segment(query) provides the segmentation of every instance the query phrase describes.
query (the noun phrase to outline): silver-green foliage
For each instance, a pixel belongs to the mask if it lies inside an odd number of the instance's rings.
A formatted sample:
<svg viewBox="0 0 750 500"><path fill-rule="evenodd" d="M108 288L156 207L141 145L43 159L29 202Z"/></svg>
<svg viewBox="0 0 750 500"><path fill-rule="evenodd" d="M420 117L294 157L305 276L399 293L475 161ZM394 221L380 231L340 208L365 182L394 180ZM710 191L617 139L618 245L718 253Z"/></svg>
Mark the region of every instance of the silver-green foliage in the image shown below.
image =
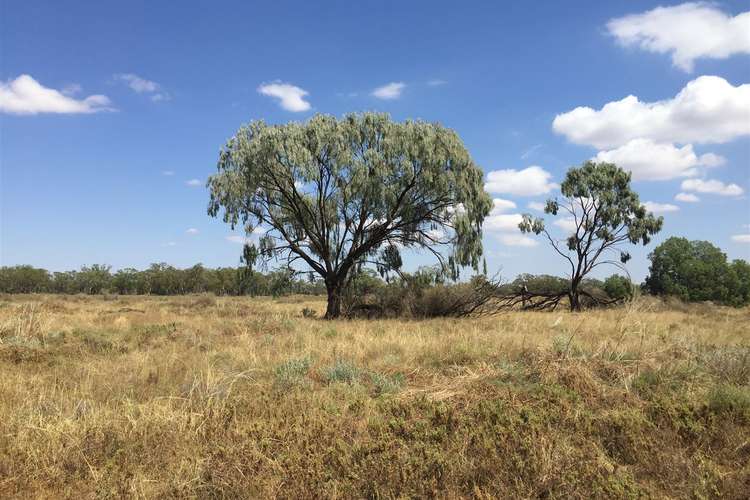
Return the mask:
<svg viewBox="0 0 750 500"><path fill-rule="evenodd" d="M234 227L241 224L248 233L260 233L258 245L250 244L245 249L246 261L282 259L290 265L301 263L325 279L329 297L328 318L338 316L340 309L340 293L356 267L373 263L382 273L400 266L402 249L416 247L432 252L444 269L454 275L464 266L478 267L482 253L481 226L491 207L491 201L483 188L483 172L473 161L456 132L437 124L418 121L394 122L385 113L348 114L341 119L325 115L316 115L306 122L270 125L258 120L240 128L221 150L217 173L208 180L211 196L208 213L214 217L223 209L223 219Z"/></svg>

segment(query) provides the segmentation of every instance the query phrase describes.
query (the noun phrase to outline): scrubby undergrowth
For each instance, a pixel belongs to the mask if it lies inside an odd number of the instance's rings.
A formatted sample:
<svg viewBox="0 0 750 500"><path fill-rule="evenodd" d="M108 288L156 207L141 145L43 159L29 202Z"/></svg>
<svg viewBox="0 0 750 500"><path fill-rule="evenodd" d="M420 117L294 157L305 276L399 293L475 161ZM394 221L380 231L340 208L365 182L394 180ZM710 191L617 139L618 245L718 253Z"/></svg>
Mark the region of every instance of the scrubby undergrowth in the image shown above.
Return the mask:
<svg viewBox="0 0 750 500"><path fill-rule="evenodd" d="M652 311L643 305L581 314L509 313L494 318L420 321L323 321L301 315L302 308L324 311L324 304L304 298L277 301L243 298L103 298L47 296L0 297L0 497L109 497L352 498L436 497L517 498L746 497L750 487L750 347L748 309L703 308L678 311Z"/></svg>

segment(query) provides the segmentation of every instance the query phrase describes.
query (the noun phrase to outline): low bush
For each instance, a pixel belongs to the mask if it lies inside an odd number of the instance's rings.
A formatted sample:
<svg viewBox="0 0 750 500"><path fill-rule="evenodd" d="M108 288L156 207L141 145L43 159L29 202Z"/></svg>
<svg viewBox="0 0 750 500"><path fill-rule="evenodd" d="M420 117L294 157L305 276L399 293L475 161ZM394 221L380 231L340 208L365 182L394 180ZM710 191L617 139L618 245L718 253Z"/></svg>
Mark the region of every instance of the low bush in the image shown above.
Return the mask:
<svg viewBox="0 0 750 500"><path fill-rule="evenodd" d="M326 369L323 374L324 379L329 383L339 382L351 384L359 378L361 371L357 366L350 362L342 359L337 359L334 364Z"/></svg>
<svg viewBox="0 0 750 500"><path fill-rule="evenodd" d="M275 370L275 382L276 386L283 389L287 389L299 385L303 385L311 365L311 360L308 358L300 358L298 359L291 359L277 366Z"/></svg>
<svg viewBox="0 0 750 500"><path fill-rule="evenodd" d="M746 386L741 387L730 384L718 384L709 392L708 401L708 408L713 412L719 415L734 415L745 420L750 420L750 389Z"/></svg>
<svg viewBox="0 0 750 500"><path fill-rule="evenodd" d="M497 311L495 300L501 296L501 288L499 283L488 279L484 276L476 276L467 282L447 284L441 281L436 273L430 278L426 278L427 271L422 270L414 275L404 275L398 280L379 286L359 287L355 285L344 295L344 310L349 317L398 317L417 318L460 317Z"/></svg>

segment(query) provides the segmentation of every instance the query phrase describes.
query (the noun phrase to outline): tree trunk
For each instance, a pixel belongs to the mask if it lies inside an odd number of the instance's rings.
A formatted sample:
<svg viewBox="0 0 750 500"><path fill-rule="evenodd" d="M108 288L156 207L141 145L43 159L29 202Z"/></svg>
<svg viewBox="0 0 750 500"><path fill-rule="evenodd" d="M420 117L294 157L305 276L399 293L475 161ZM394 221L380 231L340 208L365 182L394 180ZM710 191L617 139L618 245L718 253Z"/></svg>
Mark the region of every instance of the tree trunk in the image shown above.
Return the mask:
<svg viewBox="0 0 750 500"><path fill-rule="evenodd" d="M324 319L335 319L341 316L341 284L334 282L332 283L326 283L327 291L327 308Z"/></svg>
<svg viewBox="0 0 750 500"><path fill-rule="evenodd" d="M572 280L569 295L570 311L573 312L581 311L581 306L579 293L578 289L579 283L577 280Z"/></svg>

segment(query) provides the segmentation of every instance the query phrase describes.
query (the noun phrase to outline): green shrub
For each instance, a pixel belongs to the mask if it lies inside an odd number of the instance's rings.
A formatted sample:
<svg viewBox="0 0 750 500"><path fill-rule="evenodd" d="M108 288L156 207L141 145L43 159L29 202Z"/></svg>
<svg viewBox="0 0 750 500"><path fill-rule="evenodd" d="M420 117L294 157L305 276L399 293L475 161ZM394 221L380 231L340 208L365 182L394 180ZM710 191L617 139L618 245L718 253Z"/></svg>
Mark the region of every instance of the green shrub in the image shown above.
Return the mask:
<svg viewBox="0 0 750 500"><path fill-rule="evenodd" d="M300 358L298 359L290 359L277 366L275 370L275 384L280 388L288 388L299 385L304 385L308 373L311 365L311 360L308 358Z"/></svg>
<svg viewBox="0 0 750 500"><path fill-rule="evenodd" d="M718 415L727 414L732 414L740 417L744 419L750 419L750 388L737 386L729 384L720 384L713 387L708 396L708 408L714 413Z"/></svg>
<svg viewBox="0 0 750 500"><path fill-rule="evenodd" d="M333 365L326 369L323 375L325 379L328 383L336 382L353 383L360 377L360 369L350 362L338 358Z"/></svg>
<svg viewBox="0 0 750 500"><path fill-rule="evenodd" d="M404 376L400 373L392 375L383 374L375 372L372 372L368 375L374 387L377 395L389 393L395 393L399 391L404 383Z"/></svg>
<svg viewBox="0 0 750 500"><path fill-rule="evenodd" d="M633 285L629 278L617 274L613 274L604 281L603 288L608 296L613 299L630 299L633 295Z"/></svg>

